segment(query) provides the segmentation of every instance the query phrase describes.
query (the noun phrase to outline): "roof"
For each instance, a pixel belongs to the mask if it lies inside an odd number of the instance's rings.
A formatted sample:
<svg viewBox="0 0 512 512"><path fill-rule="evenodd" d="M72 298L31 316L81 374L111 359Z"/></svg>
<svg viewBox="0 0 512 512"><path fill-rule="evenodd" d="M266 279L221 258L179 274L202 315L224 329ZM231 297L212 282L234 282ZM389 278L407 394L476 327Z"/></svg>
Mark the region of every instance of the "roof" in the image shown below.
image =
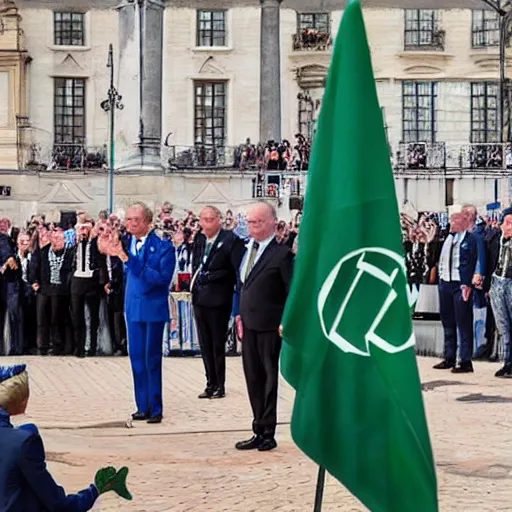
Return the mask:
<svg viewBox="0 0 512 512"><path fill-rule="evenodd" d="M362 0L363 7L372 8L415 8L438 9L490 9L483 0ZM16 5L21 9L36 8L82 9L86 8L109 9L118 6L121 0L15 0ZM199 8L212 8L213 2L216 8L225 8L245 6L252 6L256 7L260 5L260 0L213 0L166 0L167 5L182 8L186 7ZM310 12L333 11L342 9L347 0L283 0L283 7L297 10Z"/></svg>

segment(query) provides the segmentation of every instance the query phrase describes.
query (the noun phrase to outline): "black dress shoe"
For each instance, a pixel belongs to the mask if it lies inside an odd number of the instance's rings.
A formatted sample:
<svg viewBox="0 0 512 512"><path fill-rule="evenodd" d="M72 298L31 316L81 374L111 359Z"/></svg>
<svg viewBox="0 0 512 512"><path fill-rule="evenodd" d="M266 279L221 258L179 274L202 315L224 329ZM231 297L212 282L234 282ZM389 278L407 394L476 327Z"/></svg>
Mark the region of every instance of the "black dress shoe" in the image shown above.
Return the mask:
<svg viewBox="0 0 512 512"><path fill-rule="evenodd" d="M452 368L451 372L456 374L467 373L473 373L474 371L473 366L471 362L467 363L465 363L453 368Z"/></svg>
<svg viewBox="0 0 512 512"><path fill-rule="evenodd" d="M209 399L211 398L213 394L213 390L206 388L202 393L198 395L198 398L201 399Z"/></svg>
<svg viewBox="0 0 512 512"><path fill-rule="evenodd" d="M264 441L264 440L261 436L257 435L256 435L251 438L251 439L243 441L237 442L234 447L238 450L250 450L257 449L261 446Z"/></svg>
<svg viewBox="0 0 512 512"><path fill-rule="evenodd" d="M512 364L508 363L504 365L504 367L499 370L495 373L495 377L506 378L512 378Z"/></svg>
<svg viewBox="0 0 512 512"><path fill-rule="evenodd" d="M455 363L454 361L444 360L443 361L433 366L433 369L451 369L455 367Z"/></svg>
<svg viewBox="0 0 512 512"><path fill-rule="evenodd" d="M145 413L139 412L137 412L132 414L132 419L135 421L141 421L148 420L149 416Z"/></svg>
<svg viewBox="0 0 512 512"><path fill-rule="evenodd" d="M158 416L154 416L148 419L147 422L149 424L158 424L162 422L162 415L156 415Z"/></svg>
<svg viewBox="0 0 512 512"><path fill-rule="evenodd" d="M217 399L226 397L225 396L225 392L224 388L219 388L215 390L211 396L212 399Z"/></svg>
<svg viewBox="0 0 512 512"><path fill-rule="evenodd" d="M277 447L277 443L274 438L265 438L258 448L257 447L258 451L269 451L274 449Z"/></svg>

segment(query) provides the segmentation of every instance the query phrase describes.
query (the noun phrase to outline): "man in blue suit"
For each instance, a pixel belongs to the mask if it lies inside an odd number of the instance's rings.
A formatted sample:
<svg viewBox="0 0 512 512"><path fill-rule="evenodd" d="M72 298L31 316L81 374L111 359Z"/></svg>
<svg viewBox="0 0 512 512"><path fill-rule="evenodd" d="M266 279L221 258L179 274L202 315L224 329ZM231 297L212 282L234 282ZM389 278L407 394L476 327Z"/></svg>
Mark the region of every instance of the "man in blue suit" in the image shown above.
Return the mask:
<svg viewBox="0 0 512 512"><path fill-rule="evenodd" d="M453 373L473 373L472 357L474 336L473 325L473 304L471 298L473 290L473 282L478 256L478 245L475 236L467 230L468 223L467 214L463 212L451 215L450 233L444 242L439 263L439 290L440 314L444 332L444 360L434 366L435 369L451 369ZM460 350L460 364L456 367L457 345L459 340Z"/></svg>
<svg viewBox="0 0 512 512"><path fill-rule="evenodd" d="M127 211L125 220L128 236L123 242L116 238L109 243L106 252L112 256L118 256L125 265L126 275L125 307L128 335L128 346L133 375L137 410L131 417L135 420L145 420L149 423L161 423L163 414L162 393L162 346L164 327L169 318L169 290L175 267L175 249L169 241L161 239L151 228L153 217L151 210L144 203L134 203Z"/></svg>
<svg viewBox="0 0 512 512"><path fill-rule="evenodd" d="M11 416L25 413L29 397L28 375L24 364L10 367L0 367L0 511L5 512L86 512L92 508L99 495L113 490L126 499L132 499L126 487L127 467L116 473L115 468L104 468L99 470L95 479L96 484L92 485L76 494L66 495L65 490L56 483L46 468L44 444L35 424L29 424L14 428L10 421Z"/></svg>

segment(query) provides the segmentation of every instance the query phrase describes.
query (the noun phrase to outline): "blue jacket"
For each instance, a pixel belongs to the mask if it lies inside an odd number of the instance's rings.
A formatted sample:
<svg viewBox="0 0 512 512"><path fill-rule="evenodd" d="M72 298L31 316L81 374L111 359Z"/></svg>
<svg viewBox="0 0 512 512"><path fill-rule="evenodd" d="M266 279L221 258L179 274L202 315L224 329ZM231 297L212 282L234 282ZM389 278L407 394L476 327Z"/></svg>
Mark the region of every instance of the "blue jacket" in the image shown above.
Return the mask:
<svg viewBox="0 0 512 512"><path fill-rule="evenodd" d="M478 224L473 227L472 233L476 239L477 247L477 261L475 273L479 274L485 277L486 273L487 264L486 259L486 246L485 241L486 231L486 227L484 223Z"/></svg>
<svg viewBox="0 0 512 512"><path fill-rule="evenodd" d="M475 273L478 257L478 244L477 237L471 233L467 232L460 245L459 268L460 281L462 285L472 286L472 280Z"/></svg>
<svg viewBox="0 0 512 512"><path fill-rule="evenodd" d="M62 487L58 486L46 468L44 445L35 425L27 425L17 428L13 428L8 413L0 409L0 512L85 512L90 510L98 497L98 492L94 485L76 494L67 495Z"/></svg>
<svg viewBox="0 0 512 512"><path fill-rule="evenodd" d="M125 263L126 275L125 306L127 322L167 322L169 318L169 294L171 281L174 274L176 260L174 247L169 241L161 239L156 233L150 231L141 250L138 255L133 255L131 251L132 243L132 237L128 236L125 241L125 250L130 259Z"/></svg>

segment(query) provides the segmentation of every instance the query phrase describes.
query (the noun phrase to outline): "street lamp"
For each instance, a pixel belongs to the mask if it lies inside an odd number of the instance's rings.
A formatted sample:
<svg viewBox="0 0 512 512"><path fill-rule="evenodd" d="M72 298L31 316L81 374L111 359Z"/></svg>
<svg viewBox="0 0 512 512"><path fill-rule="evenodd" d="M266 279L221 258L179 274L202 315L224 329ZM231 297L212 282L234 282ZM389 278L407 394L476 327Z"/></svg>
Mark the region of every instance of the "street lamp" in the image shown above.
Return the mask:
<svg viewBox="0 0 512 512"><path fill-rule="evenodd" d="M108 176L109 181L108 188L108 209L110 213L113 213L114 207L114 180L115 158L115 110L117 109L121 110L125 107L121 104L122 97L118 92L114 85L114 70L113 45L110 43L108 57L107 68L110 68L110 86L107 95L109 97L100 104L102 109L106 112L110 112L109 133L109 140L110 150Z"/></svg>

